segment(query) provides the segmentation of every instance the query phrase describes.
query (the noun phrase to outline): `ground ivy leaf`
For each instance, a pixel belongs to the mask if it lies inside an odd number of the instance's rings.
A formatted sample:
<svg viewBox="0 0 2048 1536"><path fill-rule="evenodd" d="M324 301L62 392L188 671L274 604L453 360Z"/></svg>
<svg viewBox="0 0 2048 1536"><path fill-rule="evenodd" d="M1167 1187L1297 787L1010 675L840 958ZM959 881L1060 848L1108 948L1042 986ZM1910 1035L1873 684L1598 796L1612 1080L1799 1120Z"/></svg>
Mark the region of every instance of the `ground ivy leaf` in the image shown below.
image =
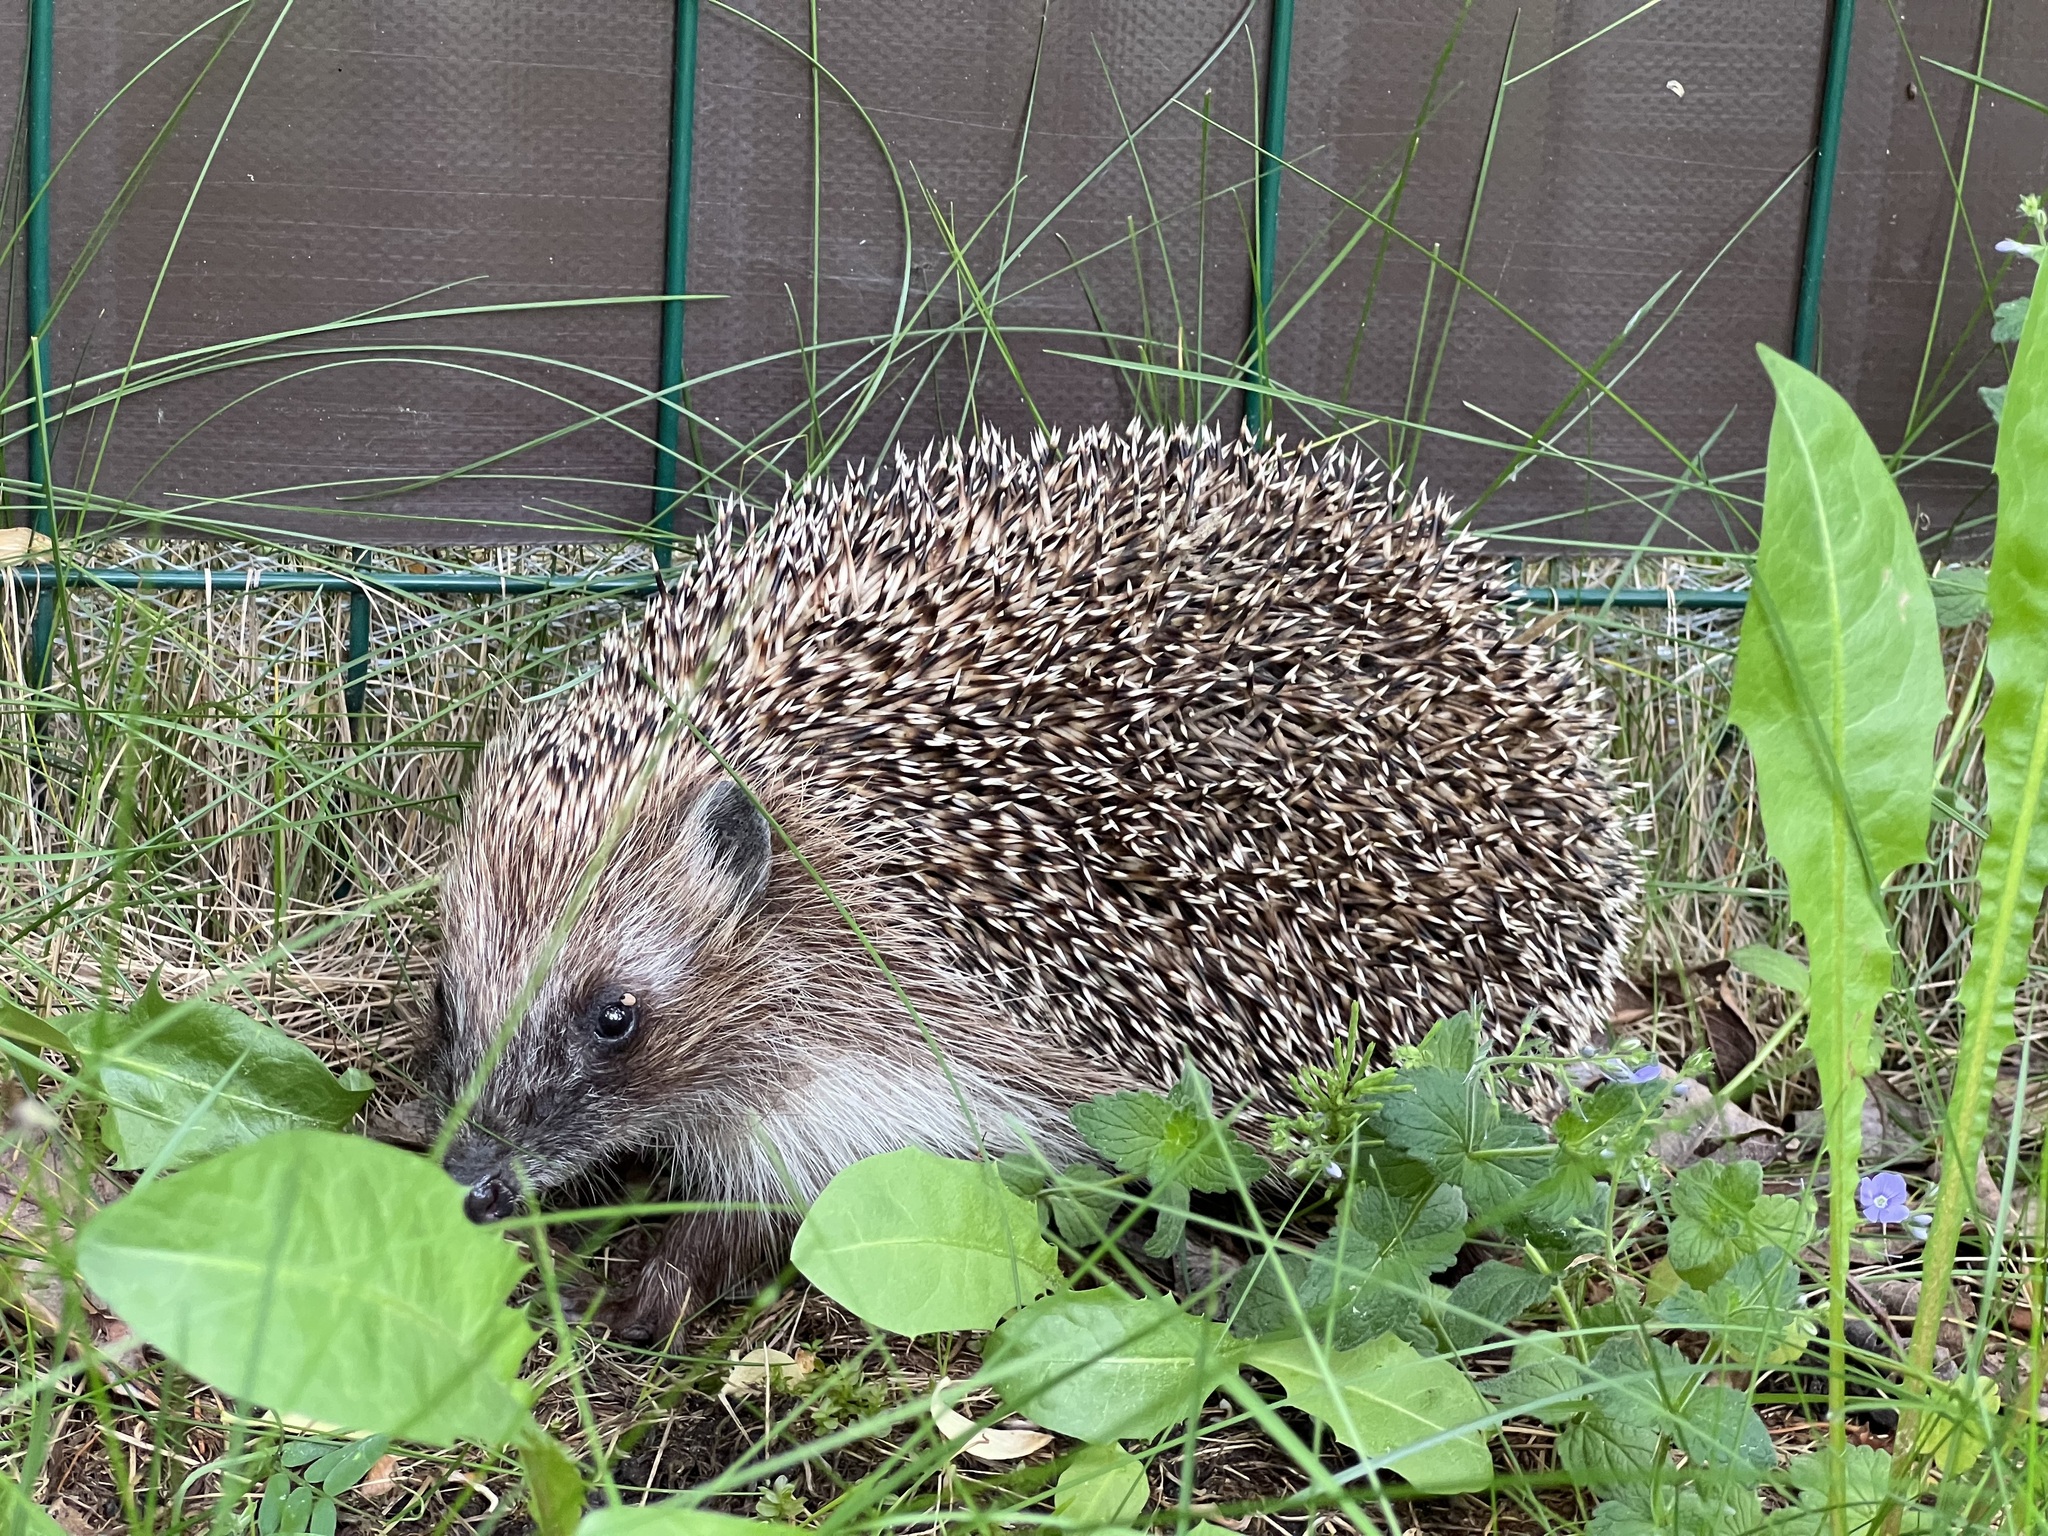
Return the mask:
<svg viewBox="0 0 2048 1536"><path fill-rule="evenodd" d="M1472 1073L1479 1060L1480 1022L1476 1012L1466 1010L1439 1021L1428 1030L1420 1043L1414 1046L1396 1046L1394 1053L1396 1061L1404 1068L1437 1067L1462 1078Z"/></svg>
<svg viewBox="0 0 2048 1536"><path fill-rule="evenodd" d="M536 1335L522 1315L504 1304L526 1266L505 1236L466 1220L461 1189L426 1158L362 1139L319 1131L288 1131L146 1185L101 1211L78 1233L76 1258L86 1282L143 1339L222 1392L308 1419L440 1445L460 1440L502 1446L529 1422L518 1367Z"/></svg>
<svg viewBox="0 0 2048 1536"><path fill-rule="evenodd" d="M1286 1392L1285 1403L1314 1417L1370 1465L1394 1471L1422 1493L1441 1494L1472 1491L1489 1485L1495 1469L1479 1427L1491 1417L1489 1408L1462 1370L1445 1358L1422 1358L1396 1338L1384 1336L1357 1349L1324 1353L1306 1339L1272 1340L1249 1346L1242 1361L1274 1377Z"/></svg>
<svg viewBox="0 0 2048 1536"><path fill-rule="evenodd" d="M120 1168L181 1167L278 1131L307 1126L337 1128L346 1124L370 1094L366 1079L353 1084L337 1080L315 1053L279 1030L220 1003L201 1000L172 1003L163 998L152 979L130 1011L75 1015L72 1037L88 1087L109 1109L102 1130Z"/></svg>
<svg viewBox="0 0 2048 1536"><path fill-rule="evenodd" d="M1696 1475L1748 1485L1759 1483L1776 1465L1775 1448L1768 1431L1745 1393L1727 1385L1708 1384L1695 1387L1676 1419L1674 1439Z"/></svg>
<svg viewBox="0 0 2048 1536"><path fill-rule="evenodd" d="M1149 1202L1155 1214L1155 1230L1144 1246L1144 1251L1151 1257L1167 1257L1178 1251L1184 1239L1189 1215L1189 1191L1185 1186L1169 1183L1153 1187Z"/></svg>
<svg viewBox="0 0 2048 1536"><path fill-rule="evenodd" d="M1796 1504L1773 1515L1765 1528L1773 1536L1829 1536L1833 1527L1833 1506L1829 1483L1829 1453L1825 1448L1793 1458L1784 1469L1784 1479L1797 1493ZM1844 1508L1851 1531L1865 1529L1892 1491L1892 1458L1874 1447L1846 1446L1843 1464L1845 1491ZM1937 1527L1936 1512L1914 1502L1900 1506L1900 1529L1904 1536L1923 1536Z"/></svg>
<svg viewBox="0 0 2048 1536"><path fill-rule="evenodd" d="M1060 1235L1074 1249L1087 1253L1108 1242L1112 1222L1123 1199L1113 1175L1093 1164L1073 1164L1061 1171L1045 1189L1045 1198Z"/></svg>
<svg viewBox="0 0 2048 1536"><path fill-rule="evenodd" d="M1557 1461L1578 1483L1590 1487L1636 1484L1657 1464L1662 1452L1662 1437L1652 1425L1597 1408L1564 1427L1557 1438L1556 1451Z"/></svg>
<svg viewBox="0 0 2048 1536"><path fill-rule="evenodd" d="M1123 1172L1157 1187L1175 1185L1207 1192L1227 1192L1255 1182L1269 1171L1267 1161L1214 1117L1207 1080L1190 1066L1168 1096L1128 1091L1097 1097L1075 1107L1070 1115L1086 1141Z"/></svg>
<svg viewBox="0 0 2048 1536"><path fill-rule="evenodd" d="M1672 1192L1673 1215L1668 1234L1668 1258L1679 1275L1703 1290L1727 1272L1739 1258L1771 1246L1792 1254L1805 1247L1813 1235L1812 1216L1804 1204L1794 1197L1762 1194L1762 1166L1748 1159L1726 1164L1706 1160L1680 1171Z"/></svg>
<svg viewBox="0 0 2048 1536"><path fill-rule="evenodd" d="M1922 1420L1913 1449L1933 1459L1945 1478L1957 1478L1981 1457L1987 1443L1987 1433L1995 1434L1996 1418L2001 1405L2001 1392L1995 1380L1981 1375L1968 1375L1947 1383L1938 1383L1931 1394L1913 1393Z"/></svg>
<svg viewBox="0 0 2048 1536"><path fill-rule="evenodd" d="M1417 1199L1395 1194L1375 1184L1359 1183L1347 1192L1344 1217L1311 1256L1302 1294L1318 1330L1327 1330L1332 1347L1346 1350L1387 1331L1412 1329L1431 1294L1429 1277L1453 1263L1466 1238L1466 1205L1457 1189L1441 1184Z"/></svg>
<svg viewBox="0 0 2048 1536"><path fill-rule="evenodd" d="M1241 1270L1232 1284L1229 1323L1232 1333L1246 1339L1314 1327L1317 1308L1328 1301L1327 1293L1317 1299L1308 1292L1309 1257L1272 1248L1255 1258Z"/></svg>
<svg viewBox="0 0 2048 1536"><path fill-rule="evenodd" d="M1505 1410L1533 1417L1546 1424L1559 1425L1596 1407L1587 1394L1590 1380L1585 1366L1563 1348L1553 1335L1535 1335L1522 1339L1514 1348L1511 1369L1492 1383L1492 1393Z"/></svg>
<svg viewBox="0 0 2048 1536"><path fill-rule="evenodd" d="M1782 1364L1798 1357L1815 1330L1810 1313L1800 1297L1797 1271L1779 1249L1767 1248L1737 1261L1727 1274L1704 1291L1686 1285L1658 1305L1656 1318L1667 1326L1710 1334L1730 1358L1750 1366Z"/></svg>
<svg viewBox="0 0 2048 1536"><path fill-rule="evenodd" d="M1461 1077L1440 1067L1420 1067L1401 1074L1405 1092L1393 1094L1377 1113L1380 1132L1393 1148L1430 1168L1440 1179L1461 1189L1469 1208L1483 1219L1497 1219L1523 1200L1530 1188L1550 1172L1556 1153L1541 1129L1523 1115L1500 1109L1488 1083L1478 1076Z"/></svg>
<svg viewBox="0 0 2048 1536"><path fill-rule="evenodd" d="M1127 1091L1092 1098L1072 1109L1071 1117L1089 1146L1121 1170L1140 1178L1149 1176L1157 1148L1166 1140L1168 1123L1175 1111L1164 1097L1151 1093Z"/></svg>
<svg viewBox="0 0 2048 1536"><path fill-rule="evenodd" d="M807 1213L792 1247L792 1262L812 1283L874 1327L909 1337L944 1330L980 1330L992 1327L1004 1314L1052 1288L1061 1279L1056 1252L1043 1236L1037 1205L1010 1192L993 1164L944 1158L919 1148L906 1148L855 1162L832 1179Z"/></svg>
<svg viewBox="0 0 2048 1536"><path fill-rule="evenodd" d="M1705 1492L1689 1485L1661 1482L1621 1487L1597 1506L1586 1529L1586 1536L1751 1536L1762 1520L1761 1505L1754 1492Z"/></svg>
<svg viewBox="0 0 2048 1536"><path fill-rule="evenodd" d="M1443 1331L1453 1350L1469 1350L1500 1339L1506 1327L1551 1292L1551 1280L1540 1272L1490 1259L1457 1282L1440 1308Z"/></svg>
<svg viewBox="0 0 2048 1536"><path fill-rule="evenodd" d="M984 1341L984 1376L1010 1407L1052 1431L1092 1442L1151 1437L1195 1413L1233 1367L1236 1347L1221 1325L1189 1316L1166 1297L1135 1298L1111 1287L1065 1293L1036 1301L1000 1324Z"/></svg>

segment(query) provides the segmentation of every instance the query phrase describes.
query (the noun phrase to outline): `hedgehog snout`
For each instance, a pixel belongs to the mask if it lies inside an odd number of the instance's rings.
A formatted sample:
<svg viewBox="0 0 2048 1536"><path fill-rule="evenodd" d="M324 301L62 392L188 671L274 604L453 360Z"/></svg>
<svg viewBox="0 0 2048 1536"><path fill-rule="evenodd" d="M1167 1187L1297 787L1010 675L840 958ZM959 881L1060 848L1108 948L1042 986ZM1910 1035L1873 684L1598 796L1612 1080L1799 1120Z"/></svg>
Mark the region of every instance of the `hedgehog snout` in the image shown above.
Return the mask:
<svg viewBox="0 0 2048 1536"><path fill-rule="evenodd" d="M510 1165L511 1148L498 1138L473 1124L465 1124L457 1133L444 1160L444 1167L456 1182L467 1187L463 1207L470 1220L480 1224L501 1220L512 1214L519 1202L519 1184Z"/></svg>
<svg viewBox="0 0 2048 1536"><path fill-rule="evenodd" d="M486 1224L502 1220L512 1215L518 1204L518 1192L505 1169L483 1176L468 1189L464 1201L464 1214L475 1224Z"/></svg>

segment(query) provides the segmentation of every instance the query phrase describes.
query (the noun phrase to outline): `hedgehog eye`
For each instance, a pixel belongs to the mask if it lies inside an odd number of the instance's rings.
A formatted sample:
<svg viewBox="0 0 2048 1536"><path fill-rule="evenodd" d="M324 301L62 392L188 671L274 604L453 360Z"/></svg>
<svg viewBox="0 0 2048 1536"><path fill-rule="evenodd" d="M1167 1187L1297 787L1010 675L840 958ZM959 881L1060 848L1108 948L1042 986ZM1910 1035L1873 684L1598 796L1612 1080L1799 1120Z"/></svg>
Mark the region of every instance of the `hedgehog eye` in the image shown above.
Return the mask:
<svg viewBox="0 0 2048 1536"><path fill-rule="evenodd" d="M639 1010L636 997L631 993L621 993L600 1003L591 1016L591 1032L600 1043L613 1046L622 1043L634 1033L639 1024Z"/></svg>

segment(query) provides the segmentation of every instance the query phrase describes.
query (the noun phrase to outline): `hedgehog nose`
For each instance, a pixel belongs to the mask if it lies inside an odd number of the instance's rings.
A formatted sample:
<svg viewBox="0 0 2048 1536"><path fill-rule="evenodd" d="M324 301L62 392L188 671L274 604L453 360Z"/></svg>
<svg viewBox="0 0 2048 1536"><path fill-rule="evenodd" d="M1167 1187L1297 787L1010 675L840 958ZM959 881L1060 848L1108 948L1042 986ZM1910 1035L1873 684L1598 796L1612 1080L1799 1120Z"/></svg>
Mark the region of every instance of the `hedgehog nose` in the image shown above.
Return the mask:
<svg viewBox="0 0 2048 1536"><path fill-rule="evenodd" d="M499 1172L482 1177L467 1191L464 1202L465 1215L474 1223L483 1224L502 1220L512 1215L517 1203L517 1192L510 1180Z"/></svg>

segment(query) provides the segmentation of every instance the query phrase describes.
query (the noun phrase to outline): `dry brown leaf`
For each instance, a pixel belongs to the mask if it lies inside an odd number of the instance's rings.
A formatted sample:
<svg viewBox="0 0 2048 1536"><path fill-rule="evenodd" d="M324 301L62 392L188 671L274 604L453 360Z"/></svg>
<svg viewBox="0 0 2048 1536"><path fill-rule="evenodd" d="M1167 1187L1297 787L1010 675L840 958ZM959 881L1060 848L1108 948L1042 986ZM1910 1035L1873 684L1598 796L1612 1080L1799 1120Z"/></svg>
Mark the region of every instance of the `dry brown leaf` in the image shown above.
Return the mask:
<svg viewBox="0 0 2048 1536"><path fill-rule="evenodd" d="M992 1464L1020 1460L1051 1444L1052 1435L1035 1427L993 1427L980 1429L960 1447L958 1452ZM940 1377L931 1397L931 1415L941 1434L951 1441L974 1428L973 1421L946 1405L943 1395L952 1384L950 1377Z"/></svg>
<svg viewBox="0 0 2048 1536"><path fill-rule="evenodd" d="M721 1394L734 1393L760 1395L772 1390L788 1391L797 1387L818 1368L818 1359L812 1351L799 1349L794 1355L769 1346L761 1346L741 1357L735 1352L728 1355L735 1363L725 1379Z"/></svg>
<svg viewBox="0 0 2048 1536"><path fill-rule="evenodd" d="M404 1486L398 1475L399 1459L395 1454L386 1454L373 1463L368 1473L354 1490L358 1495L372 1503L381 1506L387 1504L404 1491Z"/></svg>
<svg viewBox="0 0 2048 1536"><path fill-rule="evenodd" d="M0 529L0 568L48 558L54 548L48 536L25 527Z"/></svg>

